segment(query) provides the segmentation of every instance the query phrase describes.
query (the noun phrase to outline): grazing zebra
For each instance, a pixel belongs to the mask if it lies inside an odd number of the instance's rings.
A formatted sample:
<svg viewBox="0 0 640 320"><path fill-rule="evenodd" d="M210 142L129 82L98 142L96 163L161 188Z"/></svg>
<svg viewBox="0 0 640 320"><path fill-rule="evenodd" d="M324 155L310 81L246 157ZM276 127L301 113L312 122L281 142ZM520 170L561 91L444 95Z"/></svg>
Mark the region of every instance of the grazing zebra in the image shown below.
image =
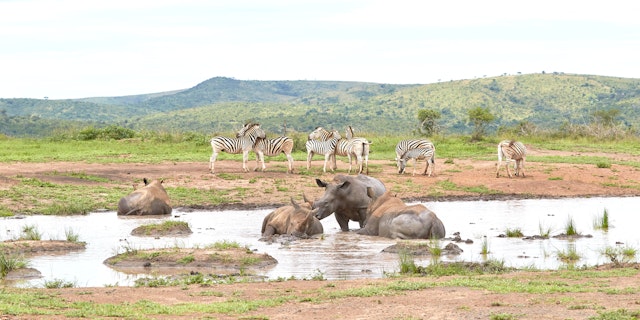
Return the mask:
<svg viewBox="0 0 640 320"><path fill-rule="evenodd" d="M509 177L511 178L512 176L509 169L509 161L515 161L515 175L519 175L520 171L522 171L522 177L525 177L524 166L526 155L526 147L521 142L513 140L504 140L499 143L497 148L498 152L498 160L496 173L496 177L499 177L499 173L502 161L504 157L506 170Z"/></svg>
<svg viewBox="0 0 640 320"><path fill-rule="evenodd" d="M286 156L288 164L288 173L293 173L293 158L291 154L293 149L294 144L293 139L285 136L281 136L273 139L267 139L263 136L261 136L256 138L253 146L253 150L256 154L256 167L254 171L258 170L260 163L263 170L260 171L265 171L266 167L264 161L264 156L276 156L283 152ZM263 129L253 126L246 126L237 133L238 137L257 134Z"/></svg>
<svg viewBox="0 0 640 320"><path fill-rule="evenodd" d="M431 176L435 169L435 149L427 147L423 148L412 149L408 151L403 154L400 160L400 165L398 173L400 174L404 173L408 160L413 159L413 175L415 175L416 165L417 160L426 160L426 163L423 175Z"/></svg>
<svg viewBox="0 0 640 320"><path fill-rule="evenodd" d="M332 155L334 155L337 143L341 138L340 134L335 130L331 132L331 136L327 141L323 141L311 139L307 140L306 144L307 154L308 152L307 161L307 170L311 169L310 168L311 160L314 154L323 154L325 157L323 172L326 172L327 163L328 163ZM335 169L331 167L332 173Z"/></svg>
<svg viewBox="0 0 640 320"><path fill-rule="evenodd" d="M336 155L349 157L349 168L348 173L350 173L352 169L352 159L354 159L359 168L358 173L362 173L366 167L366 174L368 174L368 158L370 151L370 142L364 138L354 137L353 129L351 126L347 126L346 131L346 138L341 138L337 143L334 155L332 155L332 161L333 163L332 170L337 169L336 159ZM324 141L328 140L332 133L321 127L317 127L309 136L309 139Z"/></svg>
<svg viewBox="0 0 640 320"><path fill-rule="evenodd" d="M210 158L210 172L214 174L214 164L219 153L222 151L233 154L243 153L243 171L247 172L248 170L246 165L249 151L252 150L254 144L257 138L264 138L266 133L261 129L259 124L246 123L240 131L247 131L249 128L253 129L249 135L244 135L240 136L237 134L237 138L230 138L222 136L213 137L210 142L213 150L212 156Z"/></svg>
<svg viewBox="0 0 640 320"><path fill-rule="evenodd" d="M419 139L413 139L409 140L402 140L398 142L395 149L396 153L396 157L395 159L397 163L397 167L400 168L401 163L400 162L403 155L408 151L412 149L423 148L429 148L433 149L435 154L435 147L432 142L423 139L417 140Z"/></svg>

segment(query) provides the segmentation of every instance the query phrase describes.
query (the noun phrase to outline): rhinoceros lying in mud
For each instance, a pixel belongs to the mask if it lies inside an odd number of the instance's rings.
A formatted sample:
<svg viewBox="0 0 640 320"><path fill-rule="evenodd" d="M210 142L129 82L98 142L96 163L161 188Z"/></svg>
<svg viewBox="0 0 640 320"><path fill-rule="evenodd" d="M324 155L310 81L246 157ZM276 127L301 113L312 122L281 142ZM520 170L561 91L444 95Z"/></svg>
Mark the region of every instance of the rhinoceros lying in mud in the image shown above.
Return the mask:
<svg viewBox="0 0 640 320"><path fill-rule="evenodd" d="M314 215L311 209L311 203L305 203L298 204L292 197L290 205L283 206L271 212L264 218L261 231L263 239L267 239L276 234L291 235L298 237L306 237L323 233L323 227L320 221Z"/></svg>
<svg viewBox="0 0 640 320"><path fill-rule="evenodd" d="M394 196L390 192L386 192L381 196L377 196L373 190L369 188L367 194L372 200L367 212L368 217L364 228L357 231L358 234L378 236L390 238L411 239L431 239L435 238L439 239L445 237L445 227L439 218L431 211L421 204L407 206L401 199Z"/></svg>
<svg viewBox="0 0 640 320"><path fill-rule="evenodd" d="M348 224L350 220L359 222L361 228L364 226L366 218L367 208L372 199L367 194L367 187L371 188L377 197L381 195L387 190L384 185L380 180L364 175L360 174L356 176L336 175L331 183L316 179L317 186L325 188L325 192L322 197L313 202L313 206L316 216L320 220L334 213L337 221L342 231L349 231Z"/></svg>
<svg viewBox="0 0 640 320"><path fill-rule="evenodd" d="M145 186L132 192L126 196L121 198L118 204L118 215L159 215L170 214L172 211L168 195L162 185L163 181L161 180L156 180L150 183L145 177L144 180Z"/></svg>

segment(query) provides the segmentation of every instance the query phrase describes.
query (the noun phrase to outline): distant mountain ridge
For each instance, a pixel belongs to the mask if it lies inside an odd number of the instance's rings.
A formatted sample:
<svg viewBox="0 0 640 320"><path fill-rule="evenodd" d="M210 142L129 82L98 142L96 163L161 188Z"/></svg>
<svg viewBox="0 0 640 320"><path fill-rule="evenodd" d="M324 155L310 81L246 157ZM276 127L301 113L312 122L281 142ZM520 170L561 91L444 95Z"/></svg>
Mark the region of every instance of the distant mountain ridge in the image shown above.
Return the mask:
<svg viewBox="0 0 640 320"><path fill-rule="evenodd" d="M497 117L492 126L510 126L522 121L530 122L542 127L559 126L566 122L585 122L593 111L614 108L620 111L620 120L630 126L637 124L640 117L640 79L555 73L543 74L514 75L426 84L403 85L338 81L249 81L220 77L211 78L191 88L158 93L116 97L101 97L59 100L23 99L0 99L0 119L6 124L0 127L0 132L12 135L40 135L36 131L39 121L51 125L51 120L60 120L67 127L69 123L101 125L115 124L138 129L177 131L196 131L210 134L235 130L246 120L258 121L271 132L280 132L285 124L287 129L303 132L309 131L318 126L341 129L347 125L353 125L362 131L375 132L411 133L417 126L417 110L427 108L441 112L440 126L448 133L460 133L468 131L467 110L478 106L487 108Z"/></svg>

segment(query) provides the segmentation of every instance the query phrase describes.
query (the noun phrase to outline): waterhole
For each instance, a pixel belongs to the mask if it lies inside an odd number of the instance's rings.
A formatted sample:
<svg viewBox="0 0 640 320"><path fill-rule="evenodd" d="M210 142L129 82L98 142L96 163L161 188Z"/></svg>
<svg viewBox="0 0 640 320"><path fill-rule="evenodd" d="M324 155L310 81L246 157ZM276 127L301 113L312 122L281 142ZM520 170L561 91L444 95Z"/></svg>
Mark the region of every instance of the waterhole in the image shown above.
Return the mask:
<svg viewBox="0 0 640 320"><path fill-rule="evenodd" d="M113 212L96 212L81 216L33 216L0 218L0 241L18 238L24 226L35 226L42 235L42 240L65 240L65 230L73 230L86 245L86 249L70 253L29 257L29 266L40 271L43 277L10 284L22 287L42 287L47 281L60 280L73 283L77 287L97 287L111 285L130 286L139 278L153 275L124 273L116 271L103 264L104 260L129 248L137 249L205 246L220 241L234 241L257 252L269 254L279 262L275 266L257 272L268 279L291 278L303 279L321 276L326 279L379 278L399 270L399 254L383 252L385 248L395 244L395 240L340 231L334 216L322 220L325 233L322 238L270 243L259 241L262 221L271 209L241 211L188 211L177 208L169 218L120 218ZM581 257L577 265L595 265L611 262L602 252L607 247L624 247L640 248L640 235L635 229L639 224L640 197L620 198L583 198L527 200L426 202L426 206L435 212L444 223L448 239L458 234L463 242L455 242L464 252L454 256L441 256L440 261L472 261L479 262L489 259L504 261L506 266L521 268L556 269L565 265L558 257L558 253L575 250ZM187 236L154 238L132 236L130 231L141 225L161 222L165 220L186 221L194 233ZM540 235L541 231L550 231L550 238L541 240L501 237L509 229L518 229L526 236ZM573 239L553 237L564 233L569 221L573 222L575 230L584 237ZM606 231L595 226L606 209L611 227ZM415 256L417 265L425 265L431 262L430 257ZM445 239L439 242L442 247L453 241ZM352 222L350 228L358 229L357 223Z"/></svg>

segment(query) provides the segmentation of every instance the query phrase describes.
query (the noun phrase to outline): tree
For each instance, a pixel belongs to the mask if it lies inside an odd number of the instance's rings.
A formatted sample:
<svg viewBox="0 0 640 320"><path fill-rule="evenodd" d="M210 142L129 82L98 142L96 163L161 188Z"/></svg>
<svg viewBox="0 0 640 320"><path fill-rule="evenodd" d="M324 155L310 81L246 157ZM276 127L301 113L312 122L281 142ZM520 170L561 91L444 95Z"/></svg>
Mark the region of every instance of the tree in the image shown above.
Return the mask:
<svg viewBox="0 0 640 320"><path fill-rule="evenodd" d="M418 120L420 121L419 130L421 133L427 136L431 136L437 133L438 129L436 121L441 118L440 112L435 110L429 109L419 109L418 112Z"/></svg>
<svg viewBox="0 0 640 320"><path fill-rule="evenodd" d="M488 108L477 107L471 109L468 111L469 121L473 123L474 127L471 139L475 141L481 140L485 134L487 126L495 119L494 115L489 112Z"/></svg>
<svg viewBox="0 0 640 320"><path fill-rule="evenodd" d="M611 127L615 125L615 121L620 114L620 110L613 108L614 109L602 110L597 110L592 113L593 123L597 125L599 124L605 127Z"/></svg>

